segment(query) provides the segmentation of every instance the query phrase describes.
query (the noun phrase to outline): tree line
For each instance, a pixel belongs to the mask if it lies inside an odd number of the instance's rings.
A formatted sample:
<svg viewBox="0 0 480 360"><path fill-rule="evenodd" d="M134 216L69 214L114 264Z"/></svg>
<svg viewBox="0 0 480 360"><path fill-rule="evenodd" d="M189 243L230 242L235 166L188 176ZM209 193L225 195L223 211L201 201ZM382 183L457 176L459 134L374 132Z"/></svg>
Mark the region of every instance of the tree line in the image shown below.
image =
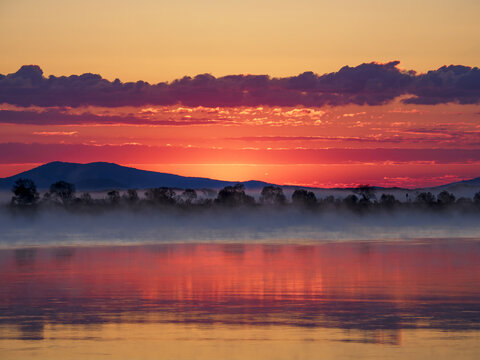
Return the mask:
<svg viewBox="0 0 480 360"><path fill-rule="evenodd" d="M434 210L457 209L467 211L480 211L480 192L476 193L473 198L461 197L457 199L453 194L443 190L436 196L430 192L419 192L414 199L410 199L407 194L404 201L400 201L390 194L381 194L378 198L376 189L368 185L360 185L352 191L353 193L341 199L330 196L322 198L317 198L314 192L304 189L296 189L288 201L281 187L270 185L263 188L257 202L254 197L246 193L244 185L239 183L233 186L226 186L218 192L211 190L199 190L206 196L199 196L199 191L192 189L181 190L165 187L152 188L145 190L143 197L139 196L138 191L134 189L129 189L121 193L117 190L108 191L103 198L93 198L87 191L77 196L75 185L64 181L59 181L52 184L47 192L41 197L34 182L29 179L23 178L16 180L12 188L13 195L9 207L19 209L31 209L52 206L70 209L109 208L129 207L134 208L150 207L156 208L175 207L185 209L201 209L215 207L264 207L277 208L290 206L313 211L323 209L347 209L359 212L380 210L387 211L398 209L409 209L416 208L424 210Z"/></svg>

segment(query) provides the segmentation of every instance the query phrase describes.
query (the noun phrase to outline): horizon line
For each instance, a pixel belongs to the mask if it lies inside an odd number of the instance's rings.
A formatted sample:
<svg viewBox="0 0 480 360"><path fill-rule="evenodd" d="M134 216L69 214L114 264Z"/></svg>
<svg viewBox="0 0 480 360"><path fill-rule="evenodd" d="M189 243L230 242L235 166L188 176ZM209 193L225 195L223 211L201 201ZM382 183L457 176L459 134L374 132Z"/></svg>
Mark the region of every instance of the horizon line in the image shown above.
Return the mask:
<svg viewBox="0 0 480 360"><path fill-rule="evenodd" d="M55 163L79 165L102 164L109 164L131 169L153 173L170 175L193 179L203 179L231 183L244 183L255 182L264 183L268 185L273 185L281 187L285 187L306 188L322 190L346 190L355 189L356 187L368 185L374 188L389 189L407 190L411 191L421 189L433 189L457 183L476 179L480 177L469 178L439 185L423 187L412 187L414 188L396 186L390 187L379 186L372 184L357 183L356 186L334 187L323 187L307 185L287 184L281 184L268 182L266 181L253 179L241 181L231 180L227 180L197 176L188 176L170 173L143 169L128 165L124 165L113 162L105 161L81 162L60 161L57 160L44 163L26 163L34 166L33 167L10 176L0 178L0 180L5 180L46 165ZM242 164L234 164L238 166Z"/></svg>

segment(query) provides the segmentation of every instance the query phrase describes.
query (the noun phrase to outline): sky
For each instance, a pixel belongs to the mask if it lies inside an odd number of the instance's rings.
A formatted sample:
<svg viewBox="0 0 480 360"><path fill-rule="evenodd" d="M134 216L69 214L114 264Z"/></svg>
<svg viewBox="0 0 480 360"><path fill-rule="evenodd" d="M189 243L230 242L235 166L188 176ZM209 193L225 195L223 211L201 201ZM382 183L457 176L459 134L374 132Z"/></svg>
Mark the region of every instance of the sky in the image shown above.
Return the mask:
<svg viewBox="0 0 480 360"><path fill-rule="evenodd" d="M162 1L2 1L0 10L0 178L55 160L78 162L107 161L149 170L238 181L253 179L282 184L329 187L354 186L360 184L409 187L431 186L480 176L480 44L479 1L313 1Z"/></svg>

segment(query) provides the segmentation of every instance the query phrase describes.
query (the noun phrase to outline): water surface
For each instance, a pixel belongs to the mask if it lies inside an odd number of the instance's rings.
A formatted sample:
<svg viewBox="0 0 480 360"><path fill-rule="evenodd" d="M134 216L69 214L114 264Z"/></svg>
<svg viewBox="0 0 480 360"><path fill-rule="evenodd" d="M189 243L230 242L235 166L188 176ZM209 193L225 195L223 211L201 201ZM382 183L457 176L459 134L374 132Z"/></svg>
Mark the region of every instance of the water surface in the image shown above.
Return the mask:
<svg viewBox="0 0 480 360"><path fill-rule="evenodd" d="M82 359L89 358L108 359L311 359L324 358L347 359L370 358L411 359L475 359L480 350L480 241L460 239L426 239L395 241L355 241L294 244L230 243L173 243L160 245L32 247L0 250L0 354L2 359Z"/></svg>

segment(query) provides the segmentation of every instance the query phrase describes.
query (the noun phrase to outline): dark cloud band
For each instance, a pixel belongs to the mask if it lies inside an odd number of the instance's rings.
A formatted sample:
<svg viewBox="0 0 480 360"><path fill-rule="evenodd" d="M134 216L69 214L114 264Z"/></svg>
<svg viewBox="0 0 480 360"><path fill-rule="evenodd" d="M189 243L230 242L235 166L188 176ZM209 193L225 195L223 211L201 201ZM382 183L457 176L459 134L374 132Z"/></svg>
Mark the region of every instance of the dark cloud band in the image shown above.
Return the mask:
<svg viewBox="0 0 480 360"><path fill-rule="evenodd" d="M256 106L260 105L281 106L321 106L325 105L336 106L349 104L368 105L382 105L401 95L412 95L403 102L414 104L436 104L454 102L462 104L480 104L480 68L455 65L447 66L422 74L401 70L397 67L400 62L394 61L385 64L367 63L354 67L345 66L337 72L321 75L309 71L294 77L272 78L266 75L233 75L216 78L208 74L187 77L167 83L150 84L142 81L123 83L117 79L113 82L91 73L81 75L44 77L41 68L35 65L22 66L16 73L0 76L0 102L21 106L102 106L106 107L181 104L188 106Z"/></svg>

